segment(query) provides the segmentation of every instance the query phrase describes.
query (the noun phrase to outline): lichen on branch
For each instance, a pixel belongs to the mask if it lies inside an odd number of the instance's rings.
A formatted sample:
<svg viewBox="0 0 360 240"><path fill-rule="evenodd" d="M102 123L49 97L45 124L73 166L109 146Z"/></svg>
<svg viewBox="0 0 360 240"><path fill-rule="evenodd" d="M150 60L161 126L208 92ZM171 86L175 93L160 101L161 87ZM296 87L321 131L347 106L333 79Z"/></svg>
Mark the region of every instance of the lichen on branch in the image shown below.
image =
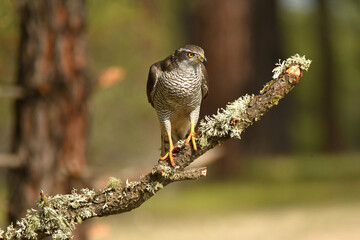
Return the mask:
<svg viewBox="0 0 360 240"><path fill-rule="evenodd" d="M205 119L200 122L199 130L201 133L198 139L201 147L208 145L208 139L211 137L227 137L241 139L240 135L244 129L237 124L236 119L240 119L243 113L246 111L247 107L254 95L246 95L241 97L233 102L228 104L225 109L218 109L218 113L211 116L205 116Z"/></svg>
<svg viewBox="0 0 360 240"><path fill-rule="evenodd" d="M208 139L215 137L222 138L234 138L241 139L241 133L250 125L254 122L259 120L261 116L266 112L260 110L259 114L254 115L251 106L254 105L253 101L261 102L262 106L268 108L266 110L277 104L280 99L298 82L298 79L304 70L306 71L310 68L311 60L306 60L305 56L301 57L297 54L283 61L275 64L278 66L273 69L273 80L267 83L261 91L259 95L249 95L247 94L228 104L224 109L222 108L218 109L217 114L210 116L205 116L205 119L200 122L199 130L201 133L198 139L200 146L204 147L208 145ZM293 72L288 72L286 71L294 66ZM274 80L277 83L282 83L281 86L274 85ZM272 89L275 91L269 91L271 87L276 87L279 89ZM285 89L285 92L280 92L281 88ZM268 98L268 101L260 101ZM274 94L266 94L270 92Z"/></svg>
<svg viewBox="0 0 360 240"><path fill-rule="evenodd" d="M310 67L311 61L297 54L282 62L279 62L273 71L273 80L267 83L258 95L246 95L229 104L223 109L219 109L215 115L205 117L200 123L199 128L200 134L197 139L199 147L196 152L190 147L182 144L179 152L175 154L174 160L180 169L175 169L166 161L156 164L150 172L136 181L127 181L123 187L120 180L112 178L104 189L96 190L83 189L79 191L74 190L71 194L51 196L46 197L42 192L38 205L38 209L30 209L25 217L14 224L9 225L5 231L0 229L0 239L41 239L47 236L51 236L55 239L67 239L71 238L76 225L89 218L112 215L130 211L138 207L167 185L175 181L192 180L205 176L207 172L206 168L185 168L207 151L230 138L239 138L245 129L260 119L268 110L279 102L299 81L303 73Z"/></svg>

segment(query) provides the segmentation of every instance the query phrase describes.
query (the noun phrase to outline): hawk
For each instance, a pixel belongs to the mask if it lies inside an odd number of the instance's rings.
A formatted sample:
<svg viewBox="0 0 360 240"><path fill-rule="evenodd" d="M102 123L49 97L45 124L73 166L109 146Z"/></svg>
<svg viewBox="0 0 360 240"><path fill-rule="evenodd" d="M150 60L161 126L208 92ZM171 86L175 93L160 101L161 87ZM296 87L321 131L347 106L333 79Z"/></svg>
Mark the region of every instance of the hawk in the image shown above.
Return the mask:
<svg viewBox="0 0 360 240"><path fill-rule="evenodd" d="M169 56L163 60L155 63L150 68L147 83L147 95L149 103L155 108L161 127L161 155L160 162L168 158L173 167L177 167L173 159L173 153L176 148L174 145L178 140L186 138L187 145L191 140L194 150L197 150L195 139L196 135L195 131L195 127L198 121L200 110L200 106L203 99L205 99L208 93L208 76L204 64L207 61L204 54L204 50L200 47L195 45L186 45L177 49Z"/></svg>

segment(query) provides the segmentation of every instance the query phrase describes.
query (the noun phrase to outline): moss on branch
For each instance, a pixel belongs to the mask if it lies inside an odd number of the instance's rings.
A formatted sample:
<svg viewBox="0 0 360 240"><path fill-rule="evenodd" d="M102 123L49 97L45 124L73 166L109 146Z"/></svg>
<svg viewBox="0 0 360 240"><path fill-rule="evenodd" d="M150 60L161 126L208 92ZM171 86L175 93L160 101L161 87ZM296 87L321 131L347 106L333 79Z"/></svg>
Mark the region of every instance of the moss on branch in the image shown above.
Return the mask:
<svg viewBox="0 0 360 240"><path fill-rule="evenodd" d="M124 187L119 179L111 178L104 189L96 190L83 189L79 191L73 190L71 194L51 196L46 196L42 192L38 205L38 209L30 209L25 217L14 224L9 225L5 231L0 229L0 239L40 239L50 235L55 239L70 239L77 224L89 218L112 215L130 211L138 207L167 185L176 181L197 179L206 175L206 168L192 169L184 169L198 157L225 140L232 138L240 138L245 129L257 121L295 86L302 76L303 71L310 67L311 61L296 54L283 62L279 62L273 72L273 79L265 85L258 95L246 95L227 105L225 109L219 109L217 113L202 120L199 127L200 133L197 139L200 148L195 152L190 146L185 146L182 142L177 144L181 147L174 159L180 169L175 169L168 163L164 161L155 165L150 173L142 177L137 181L126 181Z"/></svg>

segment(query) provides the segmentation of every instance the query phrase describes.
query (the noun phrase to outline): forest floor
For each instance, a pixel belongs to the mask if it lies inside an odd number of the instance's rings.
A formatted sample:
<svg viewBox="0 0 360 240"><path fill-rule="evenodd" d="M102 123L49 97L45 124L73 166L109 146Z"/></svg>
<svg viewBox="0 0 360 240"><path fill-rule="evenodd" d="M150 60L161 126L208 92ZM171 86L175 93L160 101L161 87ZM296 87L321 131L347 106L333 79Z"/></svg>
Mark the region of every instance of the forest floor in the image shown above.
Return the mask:
<svg viewBox="0 0 360 240"><path fill-rule="evenodd" d="M210 213L206 215L198 215L194 214L186 216L182 215L178 217L172 216L142 214L134 214L130 213L123 216L114 216L102 221L94 221L90 229L89 234L91 240L113 239L120 239L135 240L146 239L150 240L169 239L175 240L179 239L216 240L221 239L226 240L230 239L255 240L328 240L360 240L360 202L355 204L332 205L305 207L291 207L280 209L264 210L238 211L221 215Z"/></svg>
<svg viewBox="0 0 360 240"><path fill-rule="evenodd" d="M237 179L220 180L210 176L216 171L210 165L208 177L194 182L175 183L158 192L154 197L132 212L90 221L89 233L90 240L117 239L137 240L144 239L170 239L174 240L181 239L216 240L218 239L267 240L360 240L360 167L359 154L329 155L289 157L274 157L249 160L236 175Z"/></svg>
<svg viewBox="0 0 360 240"><path fill-rule="evenodd" d="M208 176L199 180L171 184L159 192L137 209L128 213L102 218L87 220L89 240L118 239L136 240L169 239L174 240L181 239L216 240L214 239L271 240L338 240L360 240L360 154L346 154L344 155L329 155L289 157L284 156L256 159L252 159L242 165L236 174L236 178L221 180L215 176L216 166L209 166ZM7 195L5 180L5 172L0 172L0 227L4 228L8 225L6 218ZM121 174L124 183L127 175ZM112 176L119 177L115 174L108 173ZM106 185L106 178L102 186Z"/></svg>

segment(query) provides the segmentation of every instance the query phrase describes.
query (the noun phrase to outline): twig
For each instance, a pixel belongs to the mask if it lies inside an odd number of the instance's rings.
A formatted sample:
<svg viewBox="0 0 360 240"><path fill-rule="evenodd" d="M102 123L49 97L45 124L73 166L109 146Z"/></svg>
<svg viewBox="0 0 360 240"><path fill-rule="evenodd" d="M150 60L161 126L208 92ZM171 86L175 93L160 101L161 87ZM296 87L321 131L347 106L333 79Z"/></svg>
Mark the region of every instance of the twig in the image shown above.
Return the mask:
<svg viewBox="0 0 360 240"><path fill-rule="evenodd" d="M120 180L112 178L104 189L96 190L83 189L79 192L75 190L70 194L65 195L47 196L42 192L38 205L39 210L29 209L26 217L7 227L6 231L0 230L0 235L5 239L16 239L20 238L39 239L50 235L56 239L67 239L71 238L76 225L89 218L112 215L130 211L138 207L168 184L177 181L197 179L206 175L206 168L192 169L184 169L198 157L219 144L231 138L240 138L241 133L248 127L258 120L294 87L302 76L302 72L309 68L311 61L296 55L279 64L274 70L274 79L265 85L258 95L247 95L227 105L226 109L220 109L217 114L206 118L200 123L198 141L199 149L195 152L191 147L180 144L181 149L175 156L175 162L180 168L175 170L167 161L156 164L151 172L137 181L127 182L123 187Z"/></svg>
<svg viewBox="0 0 360 240"><path fill-rule="evenodd" d="M3 98L9 98L18 99L23 98L26 94L26 90L23 88L19 86L13 85L4 85L0 86L0 97Z"/></svg>
<svg viewBox="0 0 360 240"><path fill-rule="evenodd" d="M0 168L18 168L23 165L24 161L23 160L19 155L15 154L0 154Z"/></svg>

